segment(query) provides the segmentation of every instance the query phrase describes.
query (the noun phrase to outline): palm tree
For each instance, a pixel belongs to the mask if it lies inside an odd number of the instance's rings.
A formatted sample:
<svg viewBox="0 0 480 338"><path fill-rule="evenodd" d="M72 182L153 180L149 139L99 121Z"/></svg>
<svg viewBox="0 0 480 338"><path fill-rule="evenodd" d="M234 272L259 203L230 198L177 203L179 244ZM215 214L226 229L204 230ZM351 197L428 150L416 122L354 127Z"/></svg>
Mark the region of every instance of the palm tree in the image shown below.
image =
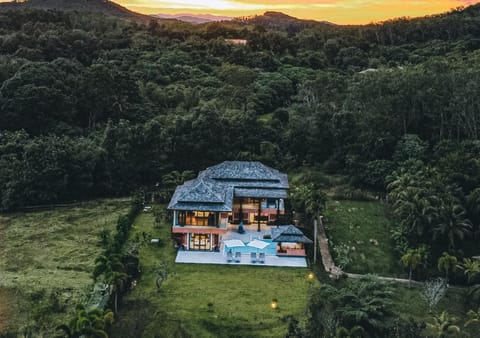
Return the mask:
<svg viewBox="0 0 480 338"><path fill-rule="evenodd" d="M467 276L468 282L469 283L478 275L480 274L480 263L479 261L468 258L464 258L463 263L459 265L460 268L464 270L464 274Z"/></svg>
<svg viewBox="0 0 480 338"><path fill-rule="evenodd" d="M417 249L408 249L406 253L401 257L402 262L404 266L405 267L409 269L409 287L411 287L412 272L416 269L422 258L421 252Z"/></svg>
<svg viewBox="0 0 480 338"><path fill-rule="evenodd" d="M415 233L420 236L423 235L428 228L435 216L435 209L431 204L428 198L421 196L423 194L416 188L407 188L399 194L399 198L394 204L394 214L398 216L407 227L410 233Z"/></svg>
<svg viewBox="0 0 480 338"><path fill-rule="evenodd" d="M448 283L448 276L450 271L455 271L457 266L457 258L454 256L449 255L447 252L443 252L442 256L438 259L437 267L440 272L444 271L445 273L445 277Z"/></svg>
<svg viewBox="0 0 480 338"><path fill-rule="evenodd" d="M360 326L356 325L357 326L353 326L350 330L344 327L339 327L336 331L336 338L358 338L367 337L365 330Z"/></svg>
<svg viewBox="0 0 480 338"><path fill-rule="evenodd" d="M455 249L455 240L457 239L461 241L471 234L472 225L466 217L466 213L462 206L456 203L452 200L448 200L440 209L440 221L434 229L434 238L437 238L441 236L447 236L450 250Z"/></svg>
<svg viewBox="0 0 480 338"><path fill-rule="evenodd" d="M78 338L82 337L95 338L108 338L106 331L106 326L113 324L113 313L109 310L104 311L99 309L95 309L87 311L83 305L77 305L74 317L69 321L68 325L64 324L57 327L57 330L62 331L69 338Z"/></svg>
<svg viewBox="0 0 480 338"><path fill-rule="evenodd" d="M111 271L125 271L124 266L121 260L120 255L116 254L110 254L108 255L101 255L95 259L95 266L93 274L94 278L96 278L102 274L105 274Z"/></svg>
<svg viewBox="0 0 480 338"><path fill-rule="evenodd" d="M426 331L427 337L436 337L440 338L453 337L459 334L461 330L459 326L455 325L456 319L452 317L445 310L438 316L433 316L433 323L427 323L427 329Z"/></svg>
<svg viewBox="0 0 480 338"><path fill-rule="evenodd" d="M475 239L480 239L480 188L478 188L474 190L467 196L467 206L468 212L470 219L475 225L474 229L473 230L473 234Z"/></svg>
<svg viewBox="0 0 480 338"><path fill-rule="evenodd" d="M111 286L110 287L110 292L114 294L114 307L115 313L118 313L118 296L120 293L124 291L125 285L128 279L128 275L127 274L123 272L113 271L109 271L106 275L106 283Z"/></svg>
<svg viewBox="0 0 480 338"><path fill-rule="evenodd" d="M467 314L468 318L468 320L465 324L465 327L467 327L474 324L480 324L480 306L479 309L477 311L471 310L469 310Z"/></svg>
<svg viewBox="0 0 480 338"><path fill-rule="evenodd" d="M467 292L467 296L469 300L474 302L475 303L480 303L480 284L475 285L470 287L469 288Z"/></svg>

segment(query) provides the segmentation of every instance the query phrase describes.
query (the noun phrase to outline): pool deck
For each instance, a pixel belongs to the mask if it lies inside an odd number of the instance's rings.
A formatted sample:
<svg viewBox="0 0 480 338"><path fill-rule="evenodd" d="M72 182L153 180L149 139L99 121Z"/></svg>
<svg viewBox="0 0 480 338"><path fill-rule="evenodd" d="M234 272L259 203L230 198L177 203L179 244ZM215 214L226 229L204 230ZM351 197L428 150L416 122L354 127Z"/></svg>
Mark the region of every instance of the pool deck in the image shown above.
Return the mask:
<svg viewBox="0 0 480 338"><path fill-rule="evenodd" d="M177 254L175 262L178 263L207 264L236 265L266 266L289 267L307 267L307 262L305 257L280 257L272 255L265 255L265 263L252 263L250 259L250 254L242 254L241 259L239 263L231 262L227 262L227 258L225 254L218 252L186 251L179 250Z"/></svg>

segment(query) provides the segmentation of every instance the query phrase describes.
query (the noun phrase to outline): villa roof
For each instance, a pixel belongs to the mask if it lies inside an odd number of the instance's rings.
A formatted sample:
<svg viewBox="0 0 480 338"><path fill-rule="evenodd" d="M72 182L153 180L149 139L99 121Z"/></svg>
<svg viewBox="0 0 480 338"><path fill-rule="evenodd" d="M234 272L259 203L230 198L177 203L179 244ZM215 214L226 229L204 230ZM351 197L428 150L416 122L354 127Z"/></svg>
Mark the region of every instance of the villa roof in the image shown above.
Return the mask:
<svg viewBox="0 0 480 338"><path fill-rule="evenodd" d="M282 173L259 162L231 161L227 161L200 172L197 178L177 187L168 207L169 209L180 210L228 211L232 210L233 197L270 198L287 198L288 180L287 175Z"/></svg>
<svg viewBox="0 0 480 338"><path fill-rule="evenodd" d="M279 179L277 174L279 172L266 166L259 162L231 161L226 161L222 163L208 168L203 172L205 176L216 179L223 180L246 180L250 181L254 180L263 181L278 181Z"/></svg>
<svg viewBox="0 0 480 338"><path fill-rule="evenodd" d="M312 243L312 241L304 235L302 231L292 225L287 225L283 226L276 227L271 229L272 235L272 242L280 242L303 243Z"/></svg>
<svg viewBox="0 0 480 338"><path fill-rule="evenodd" d="M223 200L219 194L217 194L213 191L213 187L210 187L205 181L201 180L195 180L193 186L188 189L184 189L178 199L178 201L183 202L195 202L218 203L223 203Z"/></svg>
<svg viewBox="0 0 480 338"><path fill-rule="evenodd" d="M240 197L263 198L276 198L283 199L287 198L287 193L285 189L281 189L259 188L235 188L234 195L236 197Z"/></svg>

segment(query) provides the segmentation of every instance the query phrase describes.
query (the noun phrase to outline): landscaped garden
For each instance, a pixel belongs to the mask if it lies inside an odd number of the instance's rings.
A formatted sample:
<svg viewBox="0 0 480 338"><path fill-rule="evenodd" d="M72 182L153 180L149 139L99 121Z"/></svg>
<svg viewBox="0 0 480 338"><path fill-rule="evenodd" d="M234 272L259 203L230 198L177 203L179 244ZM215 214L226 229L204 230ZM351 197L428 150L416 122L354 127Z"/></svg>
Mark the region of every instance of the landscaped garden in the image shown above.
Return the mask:
<svg viewBox="0 0 480 338"><path fill-rule="evenodd" d="M142 275L136 286L123 300L122 309L112 336L119 337L129 337L133 332L146 337L174 337L179 336L224 337L280 337L286 335L289 317L303 318L306 313L310 287L314 287L316 283L308 280L308 269L300 268L283 268L197 264L174 264L176 252L170 239L170 227L167 223L154 228L154 218L152 213L144 213L137 218L131 238L141 238L140 255ZM160 238L160 245L150 243L148 238ZM278 309L272 310L271 305L273 299L278 300Z"/></svg>
<svg viewBox="0 0 480 338"><path fill-rule="evenodd" d="M104 229L109 230L114 229L117 218L129 208L129 200L99 200L65 208L7 214L0 217L0 332L41 333L52 336L56 326L64 322L75 306L89 296L89 289L92 285L92 272L95 258L101 250L99 233Z"/></svg>

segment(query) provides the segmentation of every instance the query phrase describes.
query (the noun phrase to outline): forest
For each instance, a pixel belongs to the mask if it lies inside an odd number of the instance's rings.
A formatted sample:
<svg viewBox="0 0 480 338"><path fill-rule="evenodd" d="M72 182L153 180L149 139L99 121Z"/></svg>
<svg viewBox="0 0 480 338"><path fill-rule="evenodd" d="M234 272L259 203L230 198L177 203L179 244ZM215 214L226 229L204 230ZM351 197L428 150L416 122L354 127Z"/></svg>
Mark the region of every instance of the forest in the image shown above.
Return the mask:
<svg viewBox="0 0 480 338"><path fill-rule="evenodd" d="M478 253L480 224L480 4L443 14L417 19L402 18L363 26L342 26L298 20L273 11L254 18L194 26L182 23L153 21L145 25L98 14L36 10L13 10L0 12L0 210L11 211L28 206L128 195L137 190L167 185L168 178L187 171L196 171L225 160L258 160L287 172L299 167L315 167L326 173L348 176L349 186L379 195L389 203L396 225L392 234L399 257L406 254L434 262L452 254L460 261ZM477 273L461 277L454 282L467 285L479 282L480 268L477 262ZM227 39L247 39L247 45L232 44ZM480 303L479 287L473 296Z"/></svg>

